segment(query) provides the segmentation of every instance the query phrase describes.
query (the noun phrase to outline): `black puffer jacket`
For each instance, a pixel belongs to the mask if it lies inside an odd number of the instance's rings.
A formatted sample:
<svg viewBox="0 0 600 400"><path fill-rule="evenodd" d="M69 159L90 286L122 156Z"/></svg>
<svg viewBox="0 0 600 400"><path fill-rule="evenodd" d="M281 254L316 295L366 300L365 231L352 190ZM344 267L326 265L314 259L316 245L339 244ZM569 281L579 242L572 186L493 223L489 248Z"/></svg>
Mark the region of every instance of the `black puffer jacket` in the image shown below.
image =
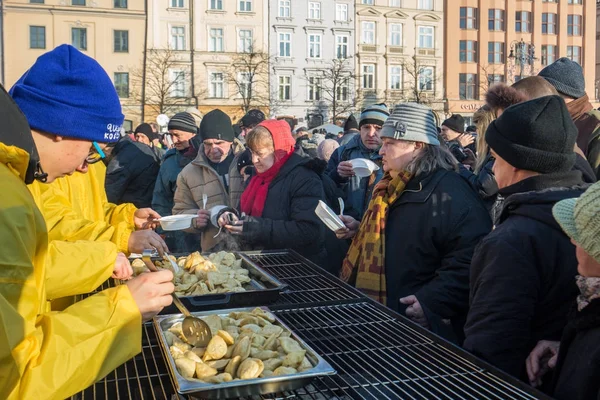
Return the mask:
<svg viewBox="0 0 600 400"><path fill-rule="evenodd" d="M466 168L461 163L460 168L460 175L467 179L483 200L487 209L491 212L498 193L498 187L493 170L493 166L495 161L494 157L489 153L488 153L480 171L476 174Z"/></svg>
<svg viewBox="0 0 600 400"><path fill-rule="evenodd" d="M600 398L600 299L594 299L580 312L576 312L575 307L572 311L571 317L562 337L557 365L555 371L555 385L553 396L559 400L577 400L596 399Z"/></svg>
<svg viewBox="0 0 600 400"><path fill-rule="evenodd" d="M464 179L453 171L439 170L426 176L417 176L410 180L404 192L396 202L391 205L386 223L386 241L385 266L387 286L387 306L404 314L407 307L399 303L400 298L414 294L423 307L432 331L459 344L462 339L462 329L467 313L469 290L469 267L475 246L491 229L491 220L480 198ZM451 320L452 325L445 324L442 320Z"/></svg>
<svg viewBox="0 0 600 400"><path fill-rule="evenodd" d="M562 199L578 197L586 187L578 170L566 173L534 176L499 191L506 197L494 231L487 236L476 249L471 266L471 303L465 331L466 336L464 348L514 376L525 379L525 360L539 340L559 340L567 319L568 309L577 296L575 281L577 266L574 247L552 216L552 206Z"/></svg>
<svg viewBox="0 0 600 400"><path fill-rule="evenodd" d="M108 201L115 204L132 203L139 208L151 207L154 187L160 166L160 161L149 146L133 141L127 136L119 141L113 150L111 159L108 164L105 185Z"/></svg>
<svg viewBox="0 0 600 400"><path fill-rule="evenodd" d="M278 174L270 184L262 216L258 217L247 217L244 225L242 238L245 243L245 247L252 249L281 249L290 248L318 264L323 266L326 256L324 241L325 227L316 215L315 210L319 200L325 200L323 184L317 172L308 168L309 159L298 154L293 154L282 167Z"/></svg>

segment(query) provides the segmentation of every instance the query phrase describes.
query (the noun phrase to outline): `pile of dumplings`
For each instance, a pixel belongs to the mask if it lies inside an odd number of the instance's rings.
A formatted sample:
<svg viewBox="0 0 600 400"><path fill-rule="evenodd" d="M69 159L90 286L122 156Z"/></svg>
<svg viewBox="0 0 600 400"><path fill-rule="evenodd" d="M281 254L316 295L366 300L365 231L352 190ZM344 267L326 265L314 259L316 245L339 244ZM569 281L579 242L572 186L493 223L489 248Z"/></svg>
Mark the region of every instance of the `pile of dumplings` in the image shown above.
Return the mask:
<svg viewBox="0 0 600 400"><path fill-rule="evenodd" d="M243 292L247 290L242 286L250 282L249 271L241 267L242 259L236 259L235 254L222 251L217 253L212 253L206 258L197 251L186 257L170 257L180 267L179 271L174 273L175 294L182 297L189 296L196 296L219 293L236 292ZM137 259L133 261L132 266L136 275L148 270L142 260ZM171 263L164 261L156 261L155 265L160 268L173 270Z"/></svg>
<svg viewBox="0 0 600 400"><path fill-rule="evenodd" d="M184 342L180 322L174 324L164 333L172 356L179 372L186 379L196 378L204 382L216 384L236 380L243 380L293 374L311 369L313 366L306 356L306 352L297 341L290 337L290 332L275 324L275 319L273 315L257 307L251 312L232 312L226 317L215 315L201 317L209 326L213 336L206 348L193 347Z"/></svg>

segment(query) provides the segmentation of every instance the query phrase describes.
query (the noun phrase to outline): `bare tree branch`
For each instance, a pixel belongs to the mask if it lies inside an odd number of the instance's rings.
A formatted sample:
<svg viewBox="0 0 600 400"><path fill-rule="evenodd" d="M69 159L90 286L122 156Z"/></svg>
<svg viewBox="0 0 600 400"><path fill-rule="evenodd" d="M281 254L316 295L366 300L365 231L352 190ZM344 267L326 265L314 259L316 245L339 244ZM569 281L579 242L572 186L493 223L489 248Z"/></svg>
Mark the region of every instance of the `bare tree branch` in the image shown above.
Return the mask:
<svg viewBox="0 0 600 400"><path fill-rule="evenodd" d="M240 107L244 113L248 112L251 108L265 108L271 106L271 96L269 82L269 66L271 59L268 53L256 50L253 44L248 52L238 53L235 55L230 66L226 72L227 80L234 88L232 98L240 101Z"/></svg>
<svg viewBox="0 0 600 400"><path fill-rule="evenodd" d="M434 97L438 79L438 75L434 68L432 77L425 73L426 68L433 67L434 66L423 63L418 57L413 56L408 59L406 59L400 64L405 75L403 80L405 90L404 91L404 99L407 101L414 102L422 104L431 105L432 101Z"/></svg>

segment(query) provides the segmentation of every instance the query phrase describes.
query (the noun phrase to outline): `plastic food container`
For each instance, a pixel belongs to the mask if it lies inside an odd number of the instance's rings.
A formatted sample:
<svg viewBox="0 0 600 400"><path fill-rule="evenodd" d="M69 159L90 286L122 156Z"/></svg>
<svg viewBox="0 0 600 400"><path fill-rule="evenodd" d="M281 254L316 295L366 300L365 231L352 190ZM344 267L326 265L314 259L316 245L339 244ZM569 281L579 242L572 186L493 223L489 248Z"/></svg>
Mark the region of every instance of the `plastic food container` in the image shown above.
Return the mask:
<svg viewBox="0 0 600 400"><path fill-rule="evenodd" d="M375 171L379 170L381 168L372 161L367 159L361 158L357 158L359 159L354 159L349 161L353 168L355 175L361 178L367 177L371 175Z"/></svg>
<svg viewBox="0 0 600 400"><path fill-rule="evenodd" d="M184 230L190 228L192 223L192 220L197 217L197 215L191 214L181 214L179 215L175 215L163 217L157 220L161 223L161 228L166 231L171 231Z"/></svg>

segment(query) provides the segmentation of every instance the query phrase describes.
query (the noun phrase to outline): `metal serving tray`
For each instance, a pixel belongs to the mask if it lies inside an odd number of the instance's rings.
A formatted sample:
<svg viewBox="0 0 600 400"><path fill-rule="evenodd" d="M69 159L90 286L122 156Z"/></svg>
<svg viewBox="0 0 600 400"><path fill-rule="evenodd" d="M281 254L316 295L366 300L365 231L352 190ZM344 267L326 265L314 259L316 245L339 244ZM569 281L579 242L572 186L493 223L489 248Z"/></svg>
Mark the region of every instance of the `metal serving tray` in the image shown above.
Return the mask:
<svg viewBox="0 0 600 400"><path fill-rule="evenodd" d="M242 268L248 269L251 282L244 286L246 292L232 292L194 296L178 296L184 304L190 311L216 310L225 306L229 308L258 306L272 304L278 301L281 293L288 285L283 283L240 252L230 252L236 255L236 258L242 260ZM176 308L172 305L164 309L160 314L173 314L178 312ZM152 257L153 261L163 261L163 257L158 256ZM177 258L186 256L190 254L172 254ZM206 257L211 253L202 253Z"/></svg>
<svg viewBox="0 0 600 400"><path fill-rule="evenodd" d="M153 322L157 335L161 350L165 358L171 379L177 392L183 395L196 394L205 398L234 398L287 391L298 389L307 385L316 377L336 374L335 370L276 316L272 313L275 317L275 323L291 333L291 338L295 339L306 351L306 356L314 366L312 369L291 375L243 380L238 380L217 384L205 383L197 379L187 379L179 374L165 338L164 332L174 324L183 320L183 314L154 316ZM250 312L255 308L238 308L211 312L192 312L194 316L201 317L216 314L225 318L230 312ZM267 307L259 307L266 312L271 312Z"/></svg>

